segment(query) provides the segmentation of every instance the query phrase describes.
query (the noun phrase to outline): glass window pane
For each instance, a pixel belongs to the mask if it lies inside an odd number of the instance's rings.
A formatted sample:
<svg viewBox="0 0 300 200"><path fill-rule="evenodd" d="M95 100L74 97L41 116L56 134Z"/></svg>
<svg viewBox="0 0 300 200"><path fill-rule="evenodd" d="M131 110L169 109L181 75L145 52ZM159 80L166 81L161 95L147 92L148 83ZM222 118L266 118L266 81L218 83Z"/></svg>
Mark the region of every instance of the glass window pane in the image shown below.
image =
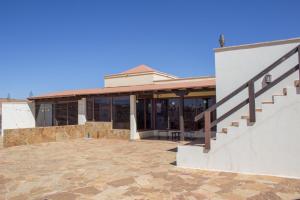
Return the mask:
<svg viewBox="0 0 300 200"><path fill-rule="evenodd" d="M95 121L102 121L107 122L111 121L111 98L109 97L99 97L94 99L94 115Z"/></svg>
<svg viewBox="0 0 300 200"><path fill-rule="evenodd" d="M145 114L144 110L145 112L144 107L144 101L145 103L144 99L138 99L136 104L137 114L137 129L140 130L144 130L145 128L144 124L145 126L144 117L145 119L144 112Z"/></svg>
<svg viewBox="0 0 300 200"><path fill-rule="evenodd" d="M57 103L59 104L55 104L55 119L56 125L60 126L63 125L67 125L67 116L68 104L66 103Z"/></svg>
<svg viewBox="0 0 300 200"><path fill-rule="evenodd" d="M87 98L86 101L86 110L87 114L86 112L87 121L92 121L94 120L93 115L93 98Z"/></svg>
<svg viewBox="0 0 300 200"><path fill-rule="evenodd" d="M78 102L72 102L68 103L68 125L74 125L78 124Z"/></svg>
<svg viewBox="0 0 300 200"><path fill-rule="evenodd" d="M46 103L47 104L41 103L43 104L36 104L35 110L36 114L36 126L38 127L51 126L53 125L52 120L53 116L52 115L52 104Z"/></svg>
<svg viewBox="0 0 300 200"><path fill-rule="evenodd" d="M168 103L167 99L157 99L156 104L156 129L160 130L164 130L168 129Z"/></svg>
<svg viewBox="0 0 300 200"><path fill-rule="evenodd" d="M168 103L168 107L169 123L169 129L179 129L179 107L180 99L176 98L177 99L169 99Z"/></svg>
<svg viewBox="0 0 300 200"><path fill-rule="evenodd" d="M146 129L152 129L152 99L146 99Z"/></svg>
<svg viewBox="0 0 300 200"><path fill-rule="evenodd" d="M119 97L114 97L113 100L113 128L118 129L130 129L130 101L129 96L123 96Z"/></svg>

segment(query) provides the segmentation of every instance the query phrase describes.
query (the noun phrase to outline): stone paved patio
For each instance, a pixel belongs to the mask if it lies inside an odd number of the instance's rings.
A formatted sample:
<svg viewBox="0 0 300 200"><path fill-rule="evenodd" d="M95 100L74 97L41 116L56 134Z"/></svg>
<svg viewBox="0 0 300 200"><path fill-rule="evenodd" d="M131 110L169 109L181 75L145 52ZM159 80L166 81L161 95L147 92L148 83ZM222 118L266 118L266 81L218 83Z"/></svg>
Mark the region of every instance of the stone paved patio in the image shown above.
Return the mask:
<svg viewBox="0 0 300 200"><path fill-rule="evenodd" d="M34 145L22 146L0 149L0 200L7 199L22 200L29 199L54 200L95 199L220 199L295 199L300 198L300 180L287 179L275 177L243 175L239 174L180 169L171 164L175 161L175 155L174 148L178 145L174 142L148 141L133 142L117 140L91 140L80 139L72 141L49 143Z"/></svg>

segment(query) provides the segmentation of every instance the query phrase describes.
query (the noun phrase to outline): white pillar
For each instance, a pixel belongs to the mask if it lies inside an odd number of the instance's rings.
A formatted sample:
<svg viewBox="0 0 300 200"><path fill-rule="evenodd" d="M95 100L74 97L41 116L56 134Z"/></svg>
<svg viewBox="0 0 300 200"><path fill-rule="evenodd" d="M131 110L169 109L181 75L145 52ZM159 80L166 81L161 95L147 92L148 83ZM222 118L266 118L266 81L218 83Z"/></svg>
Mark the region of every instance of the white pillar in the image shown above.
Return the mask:
<svg viewBox="0 0 300 200"><path fill-rule="evenodd" d="M136 96L134 95L130 95L130 139L133 140L140 139L139 136L138 132L137 131L136 114Z"/></svg>
<svg viewBox="0 0 300 200"><path fill-rule="evenodd" d="M85 124L87 120L86 119L86 98L81 98L83 99L78 100L78 123L79 125L83 125Z"/></svg>

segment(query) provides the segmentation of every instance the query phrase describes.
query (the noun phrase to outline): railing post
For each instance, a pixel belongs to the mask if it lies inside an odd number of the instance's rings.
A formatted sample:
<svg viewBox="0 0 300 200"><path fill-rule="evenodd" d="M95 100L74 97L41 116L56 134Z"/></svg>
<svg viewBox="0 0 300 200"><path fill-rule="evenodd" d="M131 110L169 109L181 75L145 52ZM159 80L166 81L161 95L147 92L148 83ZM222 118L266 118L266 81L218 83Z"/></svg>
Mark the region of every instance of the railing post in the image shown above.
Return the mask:
<svg viewBox="0 0 300 200"><path fill-rule="evenodd" d="M255 100L255 94L254 81L249 81L248 86L249 102L249 119L250 123L255 123L256 121Z"/></svg>
<svg viewBox="0 0 300 200"><path fill-rule="evenodd" d="M211 137L211 112L209 111L205 111L205 116L204 114L205 121L205 125L204 129L205 133L205 149L208 150L210 149Z"/></svg>

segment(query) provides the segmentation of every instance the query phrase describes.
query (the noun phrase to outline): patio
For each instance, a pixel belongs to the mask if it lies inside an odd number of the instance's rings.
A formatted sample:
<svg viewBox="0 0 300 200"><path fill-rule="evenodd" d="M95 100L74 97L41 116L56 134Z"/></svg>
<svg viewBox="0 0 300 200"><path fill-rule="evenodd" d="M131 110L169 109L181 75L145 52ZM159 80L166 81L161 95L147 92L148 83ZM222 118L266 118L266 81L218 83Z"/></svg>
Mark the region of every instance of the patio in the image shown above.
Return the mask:
<svg viewBox="0 0 300 200"><path fill-rule="evenodd" d="M21 199L60 199L149 199L265 199L295 199L300 198L300 180L263 176L256 176L228 173L193 170L176 168L174 165L177 142L167 141L154 141L148 140L132 142L128 141L103 139L99 140L76 139L71 141L37 144L0 149L0 199L10 199L14 200Z"/></svg>

